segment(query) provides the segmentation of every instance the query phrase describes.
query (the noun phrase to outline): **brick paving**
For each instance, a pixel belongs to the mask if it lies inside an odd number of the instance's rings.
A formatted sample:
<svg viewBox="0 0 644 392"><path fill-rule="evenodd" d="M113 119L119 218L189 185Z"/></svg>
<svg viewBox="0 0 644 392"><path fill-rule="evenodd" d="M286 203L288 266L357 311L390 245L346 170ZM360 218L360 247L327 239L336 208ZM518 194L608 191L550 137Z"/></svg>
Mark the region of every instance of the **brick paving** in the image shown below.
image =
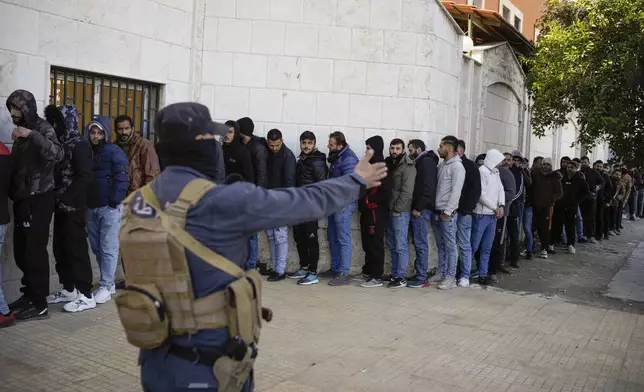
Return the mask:
<svg viewBox="0 0 644 392"><path fill-rule="evenodd" d="M392 291L384 288L364 289L354 286L333 288L325 284L309 287L297 287L292 280L265 285L265 303L275 311L276 319L264 329L257 366L257 391L277 392L365 391L644 391L644 315L583 306L533 295L526 296L475 287L442 292L433 288ZM22 324L0 332L0 391L140 391L135 350L125 341L113 304L109 303L97 309L79 314L64 314L59 306L52 307L50 320Z"/></svg>

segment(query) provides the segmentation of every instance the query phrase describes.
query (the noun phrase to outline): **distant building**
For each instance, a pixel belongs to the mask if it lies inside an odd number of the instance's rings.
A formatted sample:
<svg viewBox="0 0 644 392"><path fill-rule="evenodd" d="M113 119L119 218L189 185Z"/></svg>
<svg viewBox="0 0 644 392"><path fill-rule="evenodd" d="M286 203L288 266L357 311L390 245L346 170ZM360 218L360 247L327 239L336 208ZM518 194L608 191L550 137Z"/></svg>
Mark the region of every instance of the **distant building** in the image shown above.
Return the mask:
<svg viewBox="0 0 644 392"><path fill-rule="evenodd" d="M536 41L540 32L536 26L537 22L541 15L543 6L545 2L542 0L454 0L455 3L472 5L478 8L497 12L509 23L525 36L529 41Z"/></svg>

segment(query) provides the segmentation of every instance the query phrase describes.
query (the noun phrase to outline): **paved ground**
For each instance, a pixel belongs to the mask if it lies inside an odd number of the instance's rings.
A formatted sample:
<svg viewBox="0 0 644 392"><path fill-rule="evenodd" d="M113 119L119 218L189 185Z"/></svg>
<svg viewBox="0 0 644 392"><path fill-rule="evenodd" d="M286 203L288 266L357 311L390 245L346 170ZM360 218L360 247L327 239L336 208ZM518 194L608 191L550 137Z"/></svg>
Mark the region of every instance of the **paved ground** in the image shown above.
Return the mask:
<svg viewBox="0 0 644 392"><path fill-rule="evenodd" d="M473 288L441 292L432 288L413 290L362 289L354 286L335 288L325 285L298 288L291 280L265 286L265 303L275 311L277 319L264 330L257 370L257 390L266 392L375 391L644 391L644 315L578 305L534 295L530 296ZM75 315L62 313L59 308L53 308L51 320L23 324L0 331L0 391L140 391L135 351L125 341L112 303L98 309Z"/></svg>

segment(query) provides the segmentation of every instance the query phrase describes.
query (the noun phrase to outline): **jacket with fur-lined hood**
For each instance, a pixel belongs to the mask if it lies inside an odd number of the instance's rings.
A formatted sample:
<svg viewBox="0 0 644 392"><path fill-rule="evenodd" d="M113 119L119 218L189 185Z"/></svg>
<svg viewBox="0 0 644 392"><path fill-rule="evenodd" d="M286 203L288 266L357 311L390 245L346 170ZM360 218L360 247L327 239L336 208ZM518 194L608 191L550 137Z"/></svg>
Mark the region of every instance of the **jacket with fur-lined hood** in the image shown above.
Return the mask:
<svg viewBox="0 0 644 392"><path fill-rule="evenodd" d="M497 166L504 160L504 155L496 149L492 149L487 152L483 165L479 169L481 184L481 195L473 213L480 215L495 215L497 208L505 205L505 193L504 189Z"/></svg>

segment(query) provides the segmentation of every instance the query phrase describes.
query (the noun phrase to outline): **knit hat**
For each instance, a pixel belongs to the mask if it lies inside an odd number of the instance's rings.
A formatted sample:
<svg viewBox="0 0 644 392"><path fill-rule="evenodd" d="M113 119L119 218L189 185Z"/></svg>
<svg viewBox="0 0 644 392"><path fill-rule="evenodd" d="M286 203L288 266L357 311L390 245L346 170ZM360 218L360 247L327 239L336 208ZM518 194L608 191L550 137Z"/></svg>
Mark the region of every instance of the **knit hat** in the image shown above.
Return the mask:
<svg viewBox="0 0 644 392"><path fill-rule="evenodd" d="M253 136L254 128L254 123L252 119L248 117L245 117L240 119L236 122L239 124L241 134L247 136Z"/></svg>
<svg viewBox="0 0 644 392"><path fill-rule="evenodd" d="M548 157L544 158L543 157L542 164L550 164L552 167L552 159Z"/></svg>
<svg viewBox="0 0 644 392"><path fill-rule="evenodd" d="M515 157L523 158L523 156L521 152L522 151L517 150L513 150L515 151L512 151L512 156Z"/></svg>

